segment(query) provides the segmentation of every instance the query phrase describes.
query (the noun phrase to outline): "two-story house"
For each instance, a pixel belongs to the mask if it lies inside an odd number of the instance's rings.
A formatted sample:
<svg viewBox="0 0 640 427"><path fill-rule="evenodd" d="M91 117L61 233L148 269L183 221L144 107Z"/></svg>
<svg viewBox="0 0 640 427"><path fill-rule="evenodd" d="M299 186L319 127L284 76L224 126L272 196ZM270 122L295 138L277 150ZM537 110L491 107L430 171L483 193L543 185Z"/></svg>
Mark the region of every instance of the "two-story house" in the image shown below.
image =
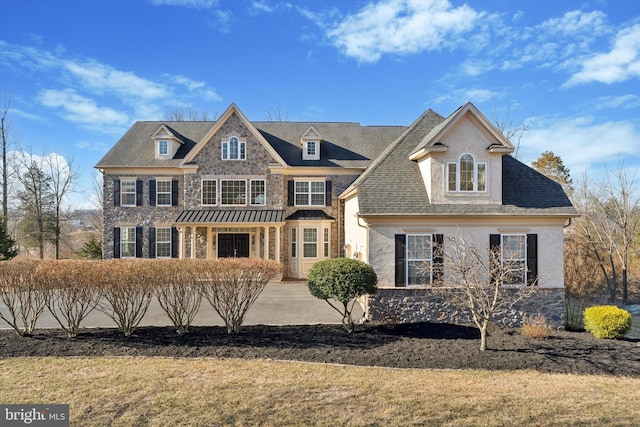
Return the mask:
<svg viewBox="0 0 640 427"><path fill-rule="evenodd" d="M465 231L484 245L517 247L522 258L522 285L533 281L549 291L538 305L562 306L563 274L563 228L576 213L561 187L510 156L514 146L470 102L445 119L430 109L409 126L363 126L357 123L250 122L233 103L215 122L137 122L96 165L104 174L104 258L138 257L153 258L184 257L194 258L257 257L278 260L285 265L285 277L304 278L310 267L320 259L344 256L357 258L371 264L378 275L381 291L373 304L392 304L430 283L437 258L411 249L428 244L445 244L446 237Z"/></svg>

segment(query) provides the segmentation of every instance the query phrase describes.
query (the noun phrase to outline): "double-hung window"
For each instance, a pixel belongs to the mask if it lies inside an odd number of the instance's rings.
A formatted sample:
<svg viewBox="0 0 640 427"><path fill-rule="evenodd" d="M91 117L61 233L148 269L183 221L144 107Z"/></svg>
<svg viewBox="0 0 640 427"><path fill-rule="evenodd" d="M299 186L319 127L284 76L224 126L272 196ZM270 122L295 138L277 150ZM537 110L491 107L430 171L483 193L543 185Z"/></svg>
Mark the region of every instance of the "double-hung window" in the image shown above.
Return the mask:
<svg viewBox="0 0 640 427"><path fill-rule="evenodd" d="M246 160L246 142L240 140L236 137L232 137L227 141L222 141L222 160Z"/></svg>
<svg viewBox="0 0 640 427"><path fill-rule="evenodd" d="M527 281L527 273L526 269L527 253L526 234L505 234L501 236L501 264L504 274L504 284L515 285L524 285Z"/></svg>
<svg viewBox="0 0 640 427"><path fill-rule="evenodd" d="M473 156L467 153L460 156L459 162L452 162L447 164L447 189L451 192L485 192L486 188L487 172L486 163L476 162Z"/></svg>
<svg viewBox="0 0 640 427"><path fill-rule="evenodd" d="M121 180L121 189L120 194L121 198L120 203L121 206L136 206L136 180Z"/></svg>
<svg viewBox="0 0 640 427"><path fill-rule="evenodd" d="M213 206L217 204L217 180L213 179L202 179L201 184L201 204L204 206Z"/></svg>
<svg viewBox="0 0 640 427"><path fill-rule="evenodd" d="M266 203L266 185L265 180L259 179L251 179L250 182L250 204L257 206L264 206Z"/></svg>
<svg viewBox="0 0 640 427"><path fill-rule="evenodd" d="M158 143L158 155L163 156L165 156L169 154L169 152L168 145L169 145L167 140L159 140Z"/></svg>
<svg viewBox="0 0 640 427"><path fill-rule="evenodd" d="M318 252L318 228L303 228L303 258L317 258Z"/></svg>
<svg viewBox="0 0 640 427"><path fill-rule="evenodd" d="M292 228L291 229L291 257L293 258L297 258L297 248L298 244L297 233L298 228L294 227Z"/></svg>
<svg viewBox="0 0 640 427"><path fill-rule="evenodd" d="M325 206L325 181L295 181L295 206Z"/></svg>
<svg viewBox="0 0 640 427"><path fill-rule="evenodd" d="M406 237L406 269L407 285L411 286L430 285L433 276L432 272L433 262L433 248L432 235L428 234L423 235L419 234L408 234Z"/></svg>
<svg viewBox="0 0 640 427"><path fill-rule="evenodd" d="M247 180L238 180L220 179L220 204L223 206L235 206L246 205L247 184Z"/></svg>
<svg viewBox="0 0 640 427"><path fill-rule="evenodd" d="M156 206L171 206L172 202L172 181L168 180L158 180L156 183Z"/></svg>
<svg viewBox="0 0 640 427"><path fill-rule="evenodd" d="M172 235L170 227L157 227L156 230L156 258L171 258L172 251L171 246Z"/></svg>
<svg viewBox="0 0 640 427"><path fill-rule="evenodd" d="M329 251L330 247L329 240L329 228L323 228L323 254L324 258L328 258L329 256Z"/></svg>
<svg viewBox="0 0 640 427"><path fill-rule="evenodd" d="M120 258L136 258L136 227L120 227Z"/></svg>

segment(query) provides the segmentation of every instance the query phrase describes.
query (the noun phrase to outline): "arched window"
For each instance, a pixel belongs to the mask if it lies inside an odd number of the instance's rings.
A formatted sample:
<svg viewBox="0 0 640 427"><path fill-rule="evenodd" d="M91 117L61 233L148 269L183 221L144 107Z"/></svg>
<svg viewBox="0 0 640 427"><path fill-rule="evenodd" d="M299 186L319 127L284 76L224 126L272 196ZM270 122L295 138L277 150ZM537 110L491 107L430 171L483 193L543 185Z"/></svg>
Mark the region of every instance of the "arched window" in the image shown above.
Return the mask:
<svg viewBox="0 0 640 427"><path fill-rule="evenodd" d="M222 141L222 160L246 160L246 142L240 141L237 137L233 136L227 141Z"/></svg>
<svg viewBox="0 0 640 427"><path fill-rule="evenodd" d="M460 156L458 162L452 162L447 164L447 187L450 192L486 192L486 163L480 163L475 161L473 155L466 153Z"/></svg>

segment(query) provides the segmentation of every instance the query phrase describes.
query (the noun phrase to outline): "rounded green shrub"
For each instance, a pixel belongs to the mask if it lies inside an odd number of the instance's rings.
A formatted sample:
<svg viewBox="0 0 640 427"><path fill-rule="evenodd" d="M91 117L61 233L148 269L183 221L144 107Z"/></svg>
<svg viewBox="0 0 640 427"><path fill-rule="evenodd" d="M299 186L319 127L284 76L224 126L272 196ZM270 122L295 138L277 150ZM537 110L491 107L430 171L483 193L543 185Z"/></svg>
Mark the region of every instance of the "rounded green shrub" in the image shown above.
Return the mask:
<svg viewBox="0 0 640 427"><path fill-rule="evenodd" d="M618 339L622 338L631 326L631 317L630 313L615 306L596 306L590 307L584 310L585 329L593 334L597 338Z"/></svg>
<svg viewBox="0 0 640 427"><path fill-rule="evenodd" d="M354 324L351 314L356 297L367 294L374 294L377 290L377 276L373 269L370 265L358 260L345 258L337 258L320 261L314 264L308 272L308 286L311 293L315 297L326 301L343 316L343 325L348 332L353 332ZM331 300L337 301L341 304L342 308L333 304Z"/></svg>

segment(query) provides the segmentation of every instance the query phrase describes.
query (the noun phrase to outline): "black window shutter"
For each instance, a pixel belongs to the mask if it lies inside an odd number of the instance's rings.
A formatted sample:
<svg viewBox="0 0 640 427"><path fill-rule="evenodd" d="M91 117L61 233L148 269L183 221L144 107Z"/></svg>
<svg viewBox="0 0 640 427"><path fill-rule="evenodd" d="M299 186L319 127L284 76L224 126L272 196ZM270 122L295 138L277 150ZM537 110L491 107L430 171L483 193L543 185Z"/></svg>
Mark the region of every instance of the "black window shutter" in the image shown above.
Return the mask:
<svg viewBox="0 0 640 427"><path fill-rule="evenodd" d="M528 278L527 285L529 286L537 284L538 272L537 248L538 248L537 238L537 234L527 234L527 262Z"/></svg>
<svg viewBox="0 0 640 427"><path fill-rule="evenodd" d="M287 183L287 206L294 206L294 196L295 198L294 182L293 180L289 180Z"/></svg>
<svg viewBox="0 0 640 427"><path fill-rule="evenodd" d="M142 180L136 180L136 206L142 206L143 204L143 199L142 201L143 195L143 184Z"/></svg>
<svg viewBox="0 0 640 427"><path fill-rule="evenodd" d="M156 231L155 227L150 227L149 230L149 258L156 258Z"/></svg>
<svg viewBox="0 0 640 427"><path fill-rule="evenodd" d="M120 228L116 227L113 229L114 239L113 254L113 258L120 258L121 256L120 248L121 238L121 232Z"/></svg>
<svg viewBox="0 0 640 427"><path fill-rule="evenodd" d="M332 182L331 180L327 180L325 184L325 206L332 206L332 198L331 200L332 194Z"/></svg>
<svg viewBox="0 0 640 427"><path fill-rule="evenodd" d="M115 181L114 179L114 206L120 206L120 200L121 184L120 180L116 179Z"/></svg>
<svg viewBox="0 0 640 427"><path fill-rule="evenodd" d="M490 263L491 285L496 279L496 275L500 260L501 256L501 248L500 250L501 242L501 234L490 234L490 240L489 244L490 250Z"/></svg>
<svg viewBox="0 0 640 427"><path fill-rule="evenodd" d="M156 180L150 180L149 183L149 206L156 206Z"/></svg>
<svg viewBox="0 0 640 427"><path fill-rule="evenodd" d="M136 255L137 259L142 257L143 237L143 231L142 227L136 227Z"/></svg>
<svg viewBox="0 0 640 427"><path fill-rule="evenodd" d="M441 285L443 283L444 275L444 264L443 251L444 249L443 234L433 234L433 284Z"/></svg>
<svg viewBox="0 0 640 427"><path fill-rule="evenodd" d="M171 202L172 206L178 206L179 196L179 181L177 180L172 180L172 187Z"/></svg>
<svg viewBox="0 0 640 427"><path fill-rule="evenodd" d="M395 287L405 287L406 285L405 275L406 263L406 234L395 234Z"/></svg>
<svg viewBox="0 0 640 427"><path fill-rule="evenodd" d="M177 227L172 227L171 232L171 257L174 258L178 258L179 256L179 233Z"/></svg>

